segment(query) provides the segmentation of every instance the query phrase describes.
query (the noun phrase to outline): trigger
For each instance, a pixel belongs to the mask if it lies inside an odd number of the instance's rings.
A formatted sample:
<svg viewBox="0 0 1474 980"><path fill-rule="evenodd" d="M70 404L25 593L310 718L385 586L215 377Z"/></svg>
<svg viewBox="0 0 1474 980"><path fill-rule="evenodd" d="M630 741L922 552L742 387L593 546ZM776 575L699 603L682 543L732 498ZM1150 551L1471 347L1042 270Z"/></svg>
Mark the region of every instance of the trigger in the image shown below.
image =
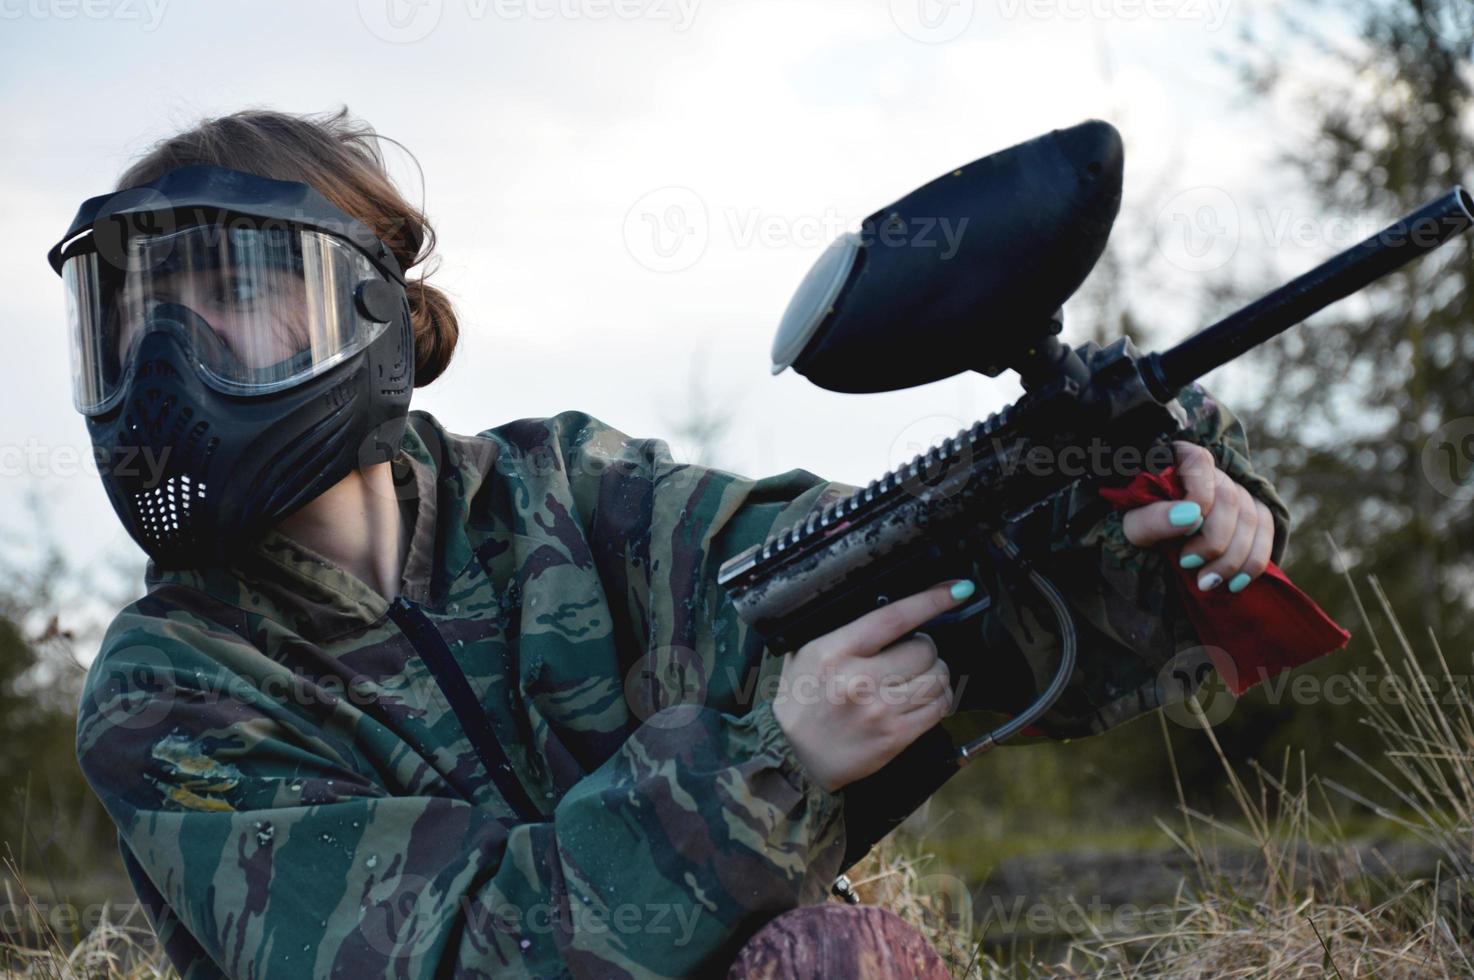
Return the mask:
<svg viewBox="0 0 1474 980"><path fill-rule="evenodd" d="M982 591L974 600L965 606L950 610L928 621L917 629L924 631L929 626L950 624L970 619L986 611L991 605L991 596Z"/></svg>

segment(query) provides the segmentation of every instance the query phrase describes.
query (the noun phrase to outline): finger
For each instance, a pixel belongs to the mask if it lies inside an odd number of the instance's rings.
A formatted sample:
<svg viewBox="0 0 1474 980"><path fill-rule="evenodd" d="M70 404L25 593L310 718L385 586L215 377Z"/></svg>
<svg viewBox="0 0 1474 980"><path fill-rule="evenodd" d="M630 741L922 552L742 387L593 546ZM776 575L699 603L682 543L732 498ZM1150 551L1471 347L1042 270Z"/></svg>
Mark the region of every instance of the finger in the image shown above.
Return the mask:
<svg viewBox="0 0 1474 980"><path fill-rule="evenodd" d="M1216 496L1218 471L1211 453L1202 447L1185 441L1175 441L1173 445L1178 471L1183 483L1184 493L1182 500L1158 502L1128 511L1123 517L1123 531L1129 542L1139 547L1147 547L1193 534L1202 526L1202 520L1211 511Z"/></svg>
<svg viewBox="0 0 1474 980"><path fill-rule="evenodd" d="M863 666L858 665L852 669L863 670L876 678L880 683L892 686L903 683L928 671L938 662L938 652L934 641L925 633L916 633L899 641L864 661Z"/></svg>
<svg viewBox="0 0 1474 980"><path fill-rule="evenodd" d="M1215 487L1215 507L1213 512L1206 517L1200 531L1183 546L1179 561L1183 568L1199 569L1222 556L1230 544L1238 522L1238 499L1226 474L1221 474L1224 483Z"/></svg>
<svg viewBox="0 0 1474 980"><path fill-rule="evenodd" d="M1272 512L1264 502L1256 499L1255 504L1259 519L1255 540L1250 556L1242 570L1248 572L1251 577L1257 577L1265 572L1271 562L1276 529Z"/></svg>
<svg viewBox="0 0 1474 980"><path fill-rule="evenodd" d="M1198 503L1204 516L1211 513L1216 501L1216 496L1219 485L1216 479L1218 472L1213 455L1206 449L1193 443L1178 440L1173 442L1178 474L1184 486L1184 499Z"/></svg>
<svg viewBox="0 0 1474 980"><path fill-rule="evenodd" d="M935 698L918 708L899 715L896 720L901 745L908 745L933 728L952 710L952 697L949 687L943 695Z"/></svg>
<svg viewBox="0 0 1474 980"><path fill-rule="evenodd" d="M1242 487L1236 487L1231 493L1236 499L1235 507L1236 519L1232 535L1222 554L1204 567L1198 578L1198 588L1203 591L1209 591L1236 576L1250 553L1257 530L1258 517L1253 498ZM1220 496L1220 501L1226 500L1227 494Z"/></svg>
<svg viewBox="0 0 1474 980"><path fill-rule="evenodd" d="M922 708L937 698L947 694L950 684L950 674L945 661L939 660L931 668L907 681L887 687L883 692L886 703L904 713Z"/></svg>
<svg viewBox="0 0 1474 980"><path fill-rule="evenodd" d="M1131 509L1123 514L1122 521L1123 532L1130 543L1139 547L1150 547L1167 540L1186 537L1197 530L1203 517L1200 505L1194 501L1161 501Z"/></svg>
<svg viewBox="0 0 1474 980"><path fill-rule="evenodd" d="M1255 500L1258 522L1254 540L1249 556L1241 567L1238 573L1229 579L1229 590L1234 593L1240 592L1265 572L1270 562L1275 530L1272 516L1266 505Z"/></svg>
<svg viewBox="0 0 1474 980"><path fill-rule="evenodd" d="M1182 567L1188 569L1198 569L1221 556L1229 545L1237 525L1238 497L1232 490L1232 480L1220 472L1223 482L1215 486L1215 508L1205 518L1199 533L1190 538L1183 547L1179 560Z"/></svg>
<svg viewBox="0 0 1474 980"><path fill-rule="evenodd" d="M940 585L885 605L813 641L825 653L835 651L855 656L872 656L936 616L951 609L967 599L976 591L973 583L964 580Z"/></svg>

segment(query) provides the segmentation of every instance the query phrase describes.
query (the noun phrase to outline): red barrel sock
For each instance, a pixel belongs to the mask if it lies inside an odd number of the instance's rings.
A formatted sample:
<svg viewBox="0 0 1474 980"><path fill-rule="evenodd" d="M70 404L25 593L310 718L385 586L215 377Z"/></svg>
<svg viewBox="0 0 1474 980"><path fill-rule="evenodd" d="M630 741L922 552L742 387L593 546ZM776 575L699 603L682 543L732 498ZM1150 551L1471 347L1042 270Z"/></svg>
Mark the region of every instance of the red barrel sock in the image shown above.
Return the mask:
<svg viewBox="0 0 1474 980"><path fill-rule="evenodd" d="M1214 663L1235 696L1282 672L1304 664L1345 646L1351 634L1331 619L1308 595L1294 585L1279 567L1272 562L1263 574L1237 595L1223 587L1205 592L1196 588L1197 572L1181 568L1172 563L1186 611L1204 646L1223 650L1231 663ZM1160 501L1184 499L1185 491L1174 466L1155 474L1141 474L1124 487L1100 488L1100 495L1120 511Z"/></svg>

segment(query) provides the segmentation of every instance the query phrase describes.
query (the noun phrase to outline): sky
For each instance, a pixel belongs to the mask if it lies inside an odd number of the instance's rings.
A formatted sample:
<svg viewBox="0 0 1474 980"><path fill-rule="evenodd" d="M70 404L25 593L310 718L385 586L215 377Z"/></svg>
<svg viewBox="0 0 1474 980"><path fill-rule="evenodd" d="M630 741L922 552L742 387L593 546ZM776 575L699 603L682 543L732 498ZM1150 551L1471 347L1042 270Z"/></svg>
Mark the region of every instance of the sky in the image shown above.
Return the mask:
<svg viewBox="0 0 1474 980"><path fill-rule="evenodd" d="M1199 325L1190 299L1206 277L1235 267L1303 269L1344 242L1316 223L1301 237L1272 166L1297 135L1286 109L1246 103L1217 53L1234 50L1245 24L1265 21L1270 5L1243 0L349 0L231 4L158 0L0 0L0 102L7 152L0 157L0 327L11 355L0 359L0 527L30 533L22 501L40 495L66 553L80 565L138 553L117 522L87 461L87 431L71 404L62 290L43 258L85 197L108 191L124 167L152 144L204 117L255 105L306 113L344 106L414 154L387 147L391 172L410 200L422 201L439 237L439 266L429 280L453 297L463 339L450 371L413 398L454 432L474 433L516 419L580 409L631 435L667 437L678 460L698 453L678 435L691 408L731 416L727 435L706 459L755 477L800 466L831 479L863 483L1019 394L1013 381L966 375L907 391L854 397L820 390L792 372L769 375L771 336L794 288L825 244L870 213L945 171L1022 140L1093 117L1113 121L1126 137L1126 194L1117 234L1146 244L1125 285L1168 341Z"/></svg>

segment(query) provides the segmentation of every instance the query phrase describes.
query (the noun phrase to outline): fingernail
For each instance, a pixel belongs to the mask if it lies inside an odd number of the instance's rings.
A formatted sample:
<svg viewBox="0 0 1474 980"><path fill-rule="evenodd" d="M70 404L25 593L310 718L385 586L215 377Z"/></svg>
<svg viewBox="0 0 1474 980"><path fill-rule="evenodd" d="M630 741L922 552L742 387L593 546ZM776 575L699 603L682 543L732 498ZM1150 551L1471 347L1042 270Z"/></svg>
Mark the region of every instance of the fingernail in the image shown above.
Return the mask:
<svg viewBox="0 0 1474 980"><path fill-rule="evenodd" d="M1243 590L1251 581L1251 577L1246 573L1241 572L1233 577L1230 581L1228 586L1230 593L1237 593Z"/></svg>
<svg viewBox="0 0 1474 980"><path fill-rule="evenodd" d="M1217 587L1223 580L1222 576L1217 573L1206 573L1198 578L1198 586L1201 591L1207 592Z"/></svg>
<svg viewBox="0 0 1474 980"><path fill-rule="evenodd" d="M950 589L950 594L953 600L960 601L968 598L973 595L976 590L975 584L969 580L962 580L953 584Z"/></svg>
<svg viewBox="0 0 1474 980"><path fill-rule="evenodd" d="M1190 570L1198 568L1205 564L1205 560L1202 556L1194 554L1183 554L1179 561L1180 568Z"/></svg>
<svg viewBox="0 0 1474 980"><path fill-rule="evenodd" d="M1170 510L1168 515L1170 524L1175 527L1189 527L1200 521L1202 516L1199 504L1191 501L1182 501L1175 504Z"/></svg>
<svg viewBox="0 0 1474 980"><path fill-rule="evenodd" d="M1200 516L1198 520L1188 533L1190 536L1197 533L1202 527L1206 519Z"/></svg>

